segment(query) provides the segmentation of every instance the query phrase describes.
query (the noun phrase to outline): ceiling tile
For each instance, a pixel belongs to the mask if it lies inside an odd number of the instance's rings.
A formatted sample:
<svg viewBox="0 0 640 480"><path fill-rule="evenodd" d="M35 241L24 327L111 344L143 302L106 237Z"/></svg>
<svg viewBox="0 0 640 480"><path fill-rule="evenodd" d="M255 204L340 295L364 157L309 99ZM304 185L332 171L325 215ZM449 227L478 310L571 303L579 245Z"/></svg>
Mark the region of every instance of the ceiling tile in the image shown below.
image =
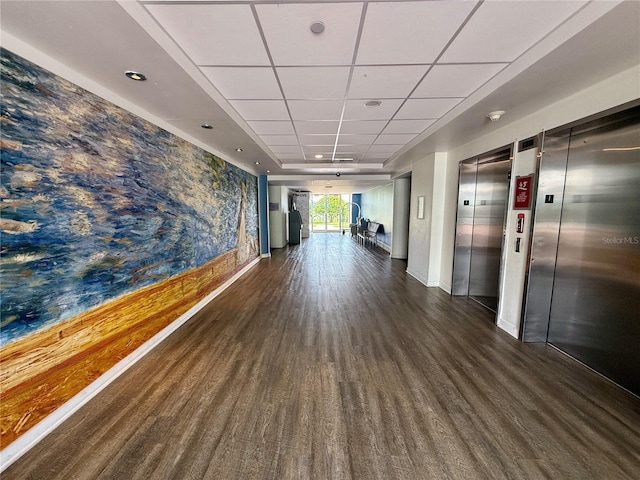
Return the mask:
<svg viewBox="0 0 640 480"><path fill-rule="evenodd" d="M284 101L278 100L231 100L230 103L243 118L248 121L253 120L288 120L289 116Z"/></svg>
<svg viewBox="0 0 640 480"><path fill-rule="evenodd" d="M483 3L444 54L440 61L445 63L484 62L511 62L540 40L583 6L585 1L570 0L568 1L492 1Z"/></svg>
<svg viewBox="0 0 640 480"><path fill-rule="evenodd" d="M395 145L383 145L372 145L366 155L375 153L384 154L390 154L394 153L404 146L404 144L400 145L401 144Z"/></svg>
<svg viewBox="0 0 640 480"><path fill-rule="evenodd" d="M502 63L495 64L478 64L456 65L435 65L420 84L416 90L411 96L412 98L455 97L465 97L469 95L504 68L508 64Z"/></svg>
<svg viewBox="0 0 640 480"><path fill-rule="evenodd" d="M249 5L192 4L178 5L172 4L166 5L150 4L145 6L160 24L190 58L198 65L269 65L270 63L259 32Z"/></svg>
<svg viewBox="0 0 640 480"><path fill-rule="evenodd" d="M343 121L340 133L343 134L374 134L376 135L380 133L387 123L387 120L372 120L370 121Z"/></svg>
<svg viewBox="0 0 640 480"><path fill-rule="evenodd" d="M427 70L428 65L413 65L409 66L367 66L355 67L350 87L349 86L348 98L353 99L359 98L363 99L398 98L405 98L418 83Z"/></svg>
<svg viewBox="0 0 640 480"><path fill-rule="evenodd" d="M251 121L247 123L258 135L281 134L295 134L292 123L289 121Z"/></svg>
<svg viewBox="0 0 640 480"><path fill-rule="evenodd" d="M340 118L343 102L342 100L291 100L286 103L288 103L292 118L294 121L305 120L335 120Z"/></svg>
<svg viewBox="0 0 640 480"><path fill-rule="evenodd" d="M368 151L371 145L338 145L338 149L336 155L345 156L350 156L361 155Z"/></svg>
<svg viewBox="0 0 640 480"><path fill-rule="evenodd" d="M344 99L350 70L350 67L279 67L277 71L284 92L287 99L323 99L333 98Z"/></svg>
<svg viewBox="0 0 640 480"><path fill-rule="evenodd" d="M301 151L297 151L299 152L295 154L291 153L283 153L277 154L277 157L282 160L302 160L303 156Z"/></svg>
<svg viewBox="0 0 640 480"><path fill-rule="evenodd" d="M388 120L396 111L401 104L403 100L397 99L389 99L381 101L382 103L379 107L373 108L366 107L363 100L347 100L344 117L345 120Z"/></svg>
<svg viewBox="0 0 640 480"><path fill-rule="evenodd" d="M407 134L411 133L416 134L420 133L434 123L436 119L429 119L425 120L392 120L382 133L389 134Z"/></svg>
<svg viewBox="0 0 640 480"><path fill-rule="evenodd" d="M301 156L301 148L298 146L273 146L269 148L271 149L270 150L277 155L288 154L293 154Z"/></svg>
<svg viewBox="0 0 640 480"><path fill-rule="evenodd" d="M201 67L202 71L222 95L227 99L281 99L282 96L274 74L272 68L268 67Z"/></svg>
<svg viewBox="0 0 640 480"><path fill-rule="evenodd" d="M338 129L339 122L336 119L331 121L300 121L294 122L296 130L298 134L336 134Z"/></svg>
<svg viewBox="0 0 640 480"><path fill-rule="evenodd" d="M343 134L341 133L339 137L339 145L368 145L372 143L376 139L377 135L352 134Z"/></svg>
<svg viewBox="0 0 640 480"><path fill-rule="evenodd" d="M261 138L268 146L276 146L289 145L298 146L298 141L296 135L262 135Z"/></svg>
<svg viewBox="0 0 640 480"><path fill-rule="evenodd" d="M408 99L396 116L397 119L437 119L444 115L462 100L462 98L438 98L434 99Z"/></svg>
<svg viewBox="0 0 640 480"><path fill-rule="evenodd" d="M381 153L372 152L365 154L362 158L362 160L385 160L390 157L391 154L392 156L392 153Z"/></svg>
<svg viewBox="0 0 640 480"><path fill-rule="evenodd" d="M333 147L323 146L303 146L302 149L307 157L312 157L317 154L322 154L326 160L326 158L331 158L333 151Z"/></svg>
<svg viewBox="0 0 640 480"><path fill-rule="evenodd" d="M350 65L352 60L362 8L362 3L317 3L315 4L290 4L256 5L256 10L275 66L290 65ZM319 20L325 24L325 32L315 35L310 29L310 24Z"/></svg>
<svg viewBox="0 0 640 480"><path fill-rule="evenodd" d="M334 134L316 135L299 135L300 143L302 145L311 145L316 146L320 145L325 146L334 146L336 138L335 132Z"/></svg>
<svg viewBox="0 0 640 480"><path fill-rule="evenodd" d="M401 144L405 144L411 141L417 135L413 134L383 134L378 137L374 143L376 145Z"/></svg>
<svg viewBox="0 0 640 480"><path fill-rule="evenodd" d="M432 63L474 7L475 2L420 2L370 2L368 6L356 63L361 64L399 64Z"/></svg>

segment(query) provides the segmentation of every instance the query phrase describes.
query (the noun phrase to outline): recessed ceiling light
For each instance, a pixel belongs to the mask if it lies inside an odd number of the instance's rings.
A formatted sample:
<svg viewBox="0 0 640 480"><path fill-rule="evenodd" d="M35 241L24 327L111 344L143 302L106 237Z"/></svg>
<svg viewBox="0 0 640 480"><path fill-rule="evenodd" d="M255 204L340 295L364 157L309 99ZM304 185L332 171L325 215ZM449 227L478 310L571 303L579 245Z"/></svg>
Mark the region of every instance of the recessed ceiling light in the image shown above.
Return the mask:
<svg viewBox="0 0 640 480"><path fill-rule="evenodd" d="M126 70L125 75L129 78L136 81L145 81L147 77L143 74L139 72L131 71L127 71Z"/></svg>
<svg viewBox="0 0 640 480"><path fill-rule="evenodd" d="M201 127L204 129L212 129L213 127L212 125L206 123L201 125Z"/></svg>
<svg viewBox="0 0 640 480"><path fill-rule="evenodd" d="M318 154L314 155L314 158L318 159L322 159L323 157L323 155L321 154Z"/></svg>
<svg viewBox="0 0 640 480"><path fill-rule="evenodd" d="M382 102L379 100L372 100L365 102L365 106L369 108L375 108L380 106Z"/></svg>
<svg viewBox="0 0 640 480"><path fill-rule="evenodd" d="M242 152L243 150L243 149L239 147L234 150L237 152Z"/></svg>
<svg viewBox="0 0 640 480"><path fill-rule="evenodd" d="M314 34L321 34L325 29L324 23L320 21L316 21L311 24L310 29Z"/></svg>
<svg viewBox="0 0 640 480"><path fill-rule="evenodd" d="M256 166L257 165L260 165L260 162L259 161L255 161Z"/></svg>
<svg viewBox="0 0 640 480"><path fill-rule="evenodd" d="M270 170L266 170L266 173L270 173Z"/></svg>

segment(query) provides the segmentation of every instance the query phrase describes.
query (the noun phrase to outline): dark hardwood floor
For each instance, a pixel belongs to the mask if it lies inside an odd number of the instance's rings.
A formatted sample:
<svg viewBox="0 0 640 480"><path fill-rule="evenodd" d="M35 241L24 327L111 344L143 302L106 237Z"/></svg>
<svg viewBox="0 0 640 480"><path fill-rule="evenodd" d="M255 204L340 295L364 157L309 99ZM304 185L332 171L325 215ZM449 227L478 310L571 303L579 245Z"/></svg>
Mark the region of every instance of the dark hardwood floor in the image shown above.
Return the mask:
<svg viewBox="0 0 640 480"><path fill-rule="evenodd" d="M390 259L385 252L360 246L346 234L317 234L300 245L274 251L271 259L264 260L1 475L3 479L405 479L640 479L640 401L554 349L540 344L522 344L494 327L493 314L472 300L452 297L437 288L428 289L405 273L406 263Z"/></svg>

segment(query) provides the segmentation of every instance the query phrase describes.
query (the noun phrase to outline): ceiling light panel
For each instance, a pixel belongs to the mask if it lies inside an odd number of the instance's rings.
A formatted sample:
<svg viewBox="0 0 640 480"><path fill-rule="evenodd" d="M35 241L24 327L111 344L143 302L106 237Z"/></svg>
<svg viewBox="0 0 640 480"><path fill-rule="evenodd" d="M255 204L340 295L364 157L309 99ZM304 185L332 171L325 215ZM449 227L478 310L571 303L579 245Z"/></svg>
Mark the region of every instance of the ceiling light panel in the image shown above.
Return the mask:
<svg viewBox="0 0 640 480"><path fill-rule="evenodd" d="M357 58L357 64L427 64L433 62L474 7L476 2L420 2L370 2L368 6Z"/></svg>
<svg viewBox="0 0 640 480"><path fill-rule="evenodd" d="M386 127L383 132L385 134L419 134L435 122L435 119L421 119L419 120L392 120Z"/></svg>
<svg viewBox="0 0 640 480"><path fill-rule="evenodd" d="M243 118L248 121L253 120L288 120L289 116L284 101L276 100L231 100L230 103Z"/></svg>
<svg viewBox="0 0 640 480"><path fill-rule="evenodd" d="M197 4L146 4L146 8L166 31L193 61L196 65L241 65L268 66L270 63L255 21L249 5Z"/></svg>
<svg viewBox="0 0 640 480"><path fill-rule="evenodd" d="M351 65L363 3L317 3L313 4L260 4L255 6L275 66L294 65ZM326 30L320 34L314 34L310 29L310 25L317 21L323 21Z"/></svg>
<svg viewBox="0 0 640 480"><path fill-rule="evenodd" d="M294 134L295 132L292 123L289 121L250 121L248 123L255 133L259 135L282 134Z"/></svg>
<svg viewBox="0 0 640 480"><path fill-rule="evenodd" d="M397 119L430 119L439 118L445 114L461 101L464 100L461 98L437 98L433 99L408 99L396 116Z"/></svg>
<svg viewBox="0 0 640 480"><path fill-rule="evenodd" d="M367 108L362 100L347 100L346 103L344 118L346 120L389 120L404 101L399 99L385 99L379 107L375 108Z"/></svg>
<svg viewBox="0 0 640 480"><path fill-rule="evenodd" d="M202 67L201 70L218 90L226 99L281 99L282 97L277 81L272 69L268 67Z"/></svg>
<svg viewBox="0 0 640 480"><path fill-rule="evenodd" d="M343 121L341 128L341 134L367 134L376 135L380 133L387 123L387 120L372 120L370 121Z"/></svg>
<svg viewBox="0 0 640 480"><path fill-rule="evenodd" d="M426 72L428 67L427 65L413 65L409 66L365 66L355 67L348 95L348 98L354 99L377 98L405 98L416 86Z"/></svg>
<svg viewBox="0 0 640 480"><path fill-rule="evenodd" d="M287 99L329 99L334 98L343 99L345 95L350 69L349 67L282 67L277 69L283 90Z"/></svg>
<svg viewBox="0 0 640 480"><path fill-rule="evenodd" d="M461 62L510 62L514 60L581 8L587 1L522 1L484 2L444 54L440 61L446 63Z"/></svg>
<svg viewBox="0 0 640 480"><path fill-rule="evenodd" d="M339 122L336 120L331 121L298 121L294 122L296 130L298 134L337 134Z"/></svg>
<svg viewBox="0 0 640 480"><path fill-rule="evenodd" d="M343 104L343 100L289 100L288 103L293 121L306 120L335 120L340 118Z"/></svg>

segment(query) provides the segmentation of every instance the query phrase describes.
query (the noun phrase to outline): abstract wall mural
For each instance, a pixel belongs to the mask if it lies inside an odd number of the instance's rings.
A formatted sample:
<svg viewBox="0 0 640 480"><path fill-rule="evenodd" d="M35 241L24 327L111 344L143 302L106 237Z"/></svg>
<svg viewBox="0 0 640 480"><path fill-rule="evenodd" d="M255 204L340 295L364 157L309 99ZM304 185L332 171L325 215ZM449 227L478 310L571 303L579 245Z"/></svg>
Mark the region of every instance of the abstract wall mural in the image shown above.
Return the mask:
<svg viewBox="0 0 640 480"><path fill-rule="evenodd" d="M258 256L257 193L256 177L6 50L1 50L1 121L0 224L1 239L0 394L3 405L0 429L3 447L46 416Z"/></svg>

